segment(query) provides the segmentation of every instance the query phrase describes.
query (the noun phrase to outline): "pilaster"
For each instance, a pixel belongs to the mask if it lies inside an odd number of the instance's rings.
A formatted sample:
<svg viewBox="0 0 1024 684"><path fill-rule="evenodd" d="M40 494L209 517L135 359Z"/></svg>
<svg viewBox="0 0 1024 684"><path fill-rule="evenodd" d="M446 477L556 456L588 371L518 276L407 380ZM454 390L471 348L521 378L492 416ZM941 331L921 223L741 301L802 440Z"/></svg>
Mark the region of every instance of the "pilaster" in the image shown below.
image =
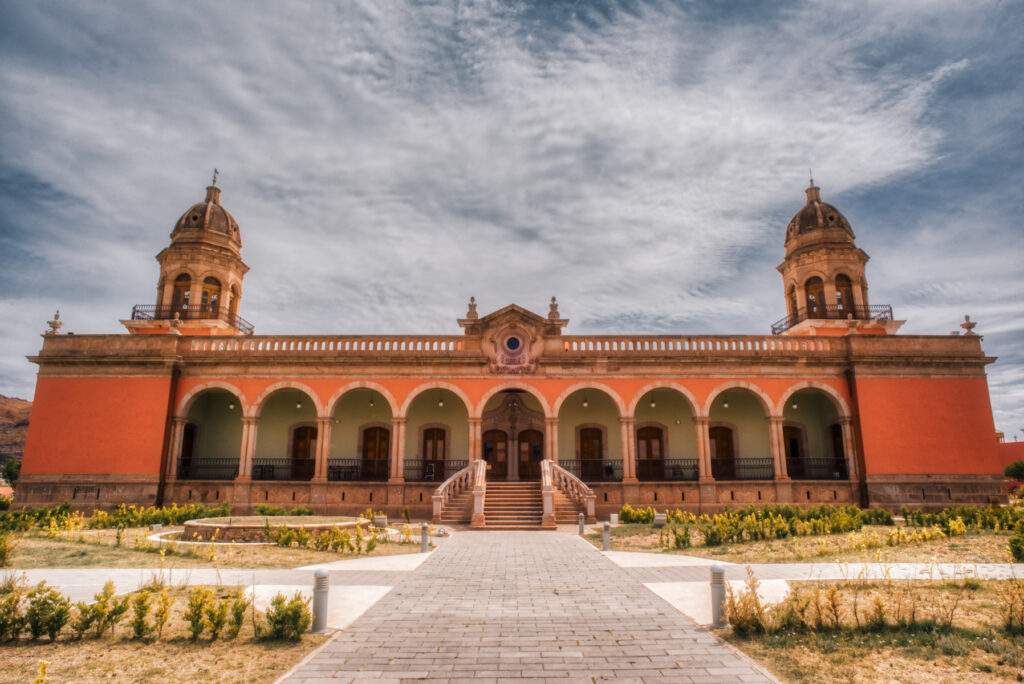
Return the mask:
<svg viewBox="0 0 1024 684"><path fill-rule="evenodd" d="M559 418L545 418L545 439L547 443L545 450L545 458L557 464L559 460L558 447L558 434Z"/></svg>
<svg viewBox="0 0 1024 684"><path fill-rule="evenodd" d="M316 447L314 475L312 479L313 482L323 483L327 482L328 463L333 421L330 417L319 417L316 419L317 429L317 442Z"/></svg>
<svg viewBox="0 0 1024 684"><path fill-rule="evenodd" d="M848 470L849 479L856 482L859 478L853 431L852 417L839 417L839 423L841 428L844 457Z"/></svg>
<svg viewBox="0 0 1024 684"><path fill-rule="evenodd" d="M171 482L176 481L177 470L180 457L184 431L184 427L187 421L185 417L173 417L171 440L171 458L168 459L166 477L166 482Z"/></svg>
<svg viewBox="0 0 1024 684"><path fill-rule="evenodd" d="M699 481L703 483L712 483L714 480L712 472L711 461L710 435L709 431L710 425L710 417L694 417L696 434L699 475ZM702 493L702 501L704 496Z"/></svg>
<svg viewBox="0 0 1024 684"><path fill-rule="evenodd" d="M404 465L406 454L406 427L407 419L404 417L393 417L391 421L391 458L389 478L389 483L396 484L404 483ZM391 498L389 487L389 503Z"/></svg>
<svg viewBox="0 0 1024 684"><path fill-rule="evenodd" d="M632 484L637 482L636 466L635 459L635 444L636 440L635 431L635 418L631 417L620 417L621 434L622 444L623 473L622 480L624 484Z"/></svg>
<svg viewBox="0 0 1024 684"><path fill-rule="evenodd" d="M479 417L468 417L469 437L469 447L468 462L474 462L482 459L482 419Z"/></svg>
<svg viewBox="0 0 1024 684"><path fill-rule="evenodd" d="M259 419L258 417L243 417L242 419L243 431L242 429L241 451L239 461L239 468L237 480L243 482L247 482L251 481L253 459L255 451Z"/></svg>
<svg viewBox="0 0 1024 684"><path fill-rule="evenodd" d="M789 481L788 470L785 455L785 451L783 441L783 428L784 418L781 416L771 416L768 418L769 426L769 437L771 453L774 467L774 479L778 481Z"/></svg>

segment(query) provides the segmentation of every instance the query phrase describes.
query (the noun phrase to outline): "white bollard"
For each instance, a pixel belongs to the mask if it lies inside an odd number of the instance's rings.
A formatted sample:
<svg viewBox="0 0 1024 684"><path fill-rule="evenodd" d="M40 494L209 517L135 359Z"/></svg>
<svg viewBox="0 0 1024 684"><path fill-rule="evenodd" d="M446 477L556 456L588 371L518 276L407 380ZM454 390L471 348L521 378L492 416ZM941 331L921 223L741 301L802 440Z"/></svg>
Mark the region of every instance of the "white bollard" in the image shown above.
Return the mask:
<svg viewBox="0 0 1024 684"><path fill-rule="evenodd" d="M729 625L725 617L724 605L726 596L724 578L724 570L723 566L717 564L710 567L710 583L712 618L712 628L719 629Z"/></svg>
<svg viewBox="0 0 1024 684"><path fill-rule="evenodd" d="M329 572L325 569L321 568L315 571L314 577L313 600L313 616L311 632L315 634L325 633L327 630L327 618L329 586Z"/></svg>
<svg viewBox="0 0 1024 684"><path fill-rule="evenodd" d="M603 551L610 551L610 523L606 522L603 525Z"/></svg>
<svg viewBox="0 0 1024 684"><path fill-rule="evenodd" d="M424 522L421 526L421 552L426 553L429 551L429 544L428 523Z"/></svg>
<svg viewBox="0 0 1024 684"><path fill-rule="evenodd" d="M585 517L584 513L579 513L578 519L579 529L579 535L582 536L585 534Z"/></svg>

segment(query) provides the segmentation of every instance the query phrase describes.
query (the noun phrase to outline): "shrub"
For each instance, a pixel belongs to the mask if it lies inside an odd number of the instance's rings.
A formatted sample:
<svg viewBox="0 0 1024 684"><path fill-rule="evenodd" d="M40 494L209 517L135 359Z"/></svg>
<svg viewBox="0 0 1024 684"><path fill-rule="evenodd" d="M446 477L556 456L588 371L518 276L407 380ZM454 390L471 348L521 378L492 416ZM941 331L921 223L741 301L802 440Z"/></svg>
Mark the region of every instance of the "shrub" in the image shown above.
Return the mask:
<svg viewBox="0 0 1024 684"><path fill-rule="evenodd" d="M634 523L649 524L653 522L655 515L655 511L653 507L649 507L645 509L634 509L628 504L624 504L619 513L619 521L622 523Z"/></svg>
<svg viewBox="0 0 1024 684"><path fill-rule="evenodd" d="M266 516L283 516L287 514L286 510L282 507L263 504L258 504L253 508L255 515Z"/></svg>
<svg viewBox="0 0 1024 684"><path fill-rule="evenodd" d="M15 546L12 538L13 536L10 532L0 531L0 568L7 566Z"/></svg>
<svg viewBox="0 0 1024 684"><path fill-rule="evenodd" d="M1024 461L1014 461L1006 466L1004 470L1004 475L1008 478L1020 481L1024 481Z"/></svg>
<svg viewBox="0 0 1024 684"><path fill-rule="evenodd" d="M15 640L19 637L25 626L25 617L23 613L24 603L24 595L19 589L0 595L0 641L8 641Z"/></svg>
<svg viewBox="0 0 1024 684"><path fill-rule="evenodd" d="M69 620L70 612L70 604L64 596L54 589L46 585L45 581L41 581L27 596L28 606L25 613L25 617L32 639L38 639L44 632L53 641Z"/></svg>
<svg viewBox="0 0 1024 684"><path fill-rule="evenodd" d="M170 615L170 610L175 601L170 596L166 588L162 588L154 615L154 625L158 639L162 637L162 631Z"/></svg>
<svg viewBox="0 0 1024 684"><path fill-rule="evenodd" d="M227 622L228 613L230 605L230 599L223 599L215 602L212 598L206 603L204 611L204 624L209 629L212 639L217 639Z"/></svg>
<svg viewBox="0 0 1024 684"><path fill-rule="evenodd" d="M0 496L0 511L5 511L9 510L12 503L12 496Z"/></svg>
<svg viewBox="0 0 1024 684"><path fill-rule="evenodd" d="M131 602L133 613L133 617L131 622L134 638L139 639L144 639L154 631L154 627L149 625L146 618L151 609L151 594L148 590L144 590L137 593Z"/></svg>
<svg viewBox="0 0 1024 684"><path fill-rule="evenodd" d="M299 641L302 634L310 627L311 617L308 600L303 598L301 593L297 592L290 600L280 593L273 598L266 614L269 630L268 639Z"/></svg>
<svg viewBox="0 0 1024 684"><path fill-rule="evenodd" d="M77 620L73 622L72 627L79 635L91 626L94 630L97 638L102 637L108 628L113 632L117 624L129 608L130 596L125 596L120 599L115 598L115 587L112 581L108 580L101 591L94 595L94 602L90 605L80 602L76 604L79 614ZM83 624L85 629L78 630Z"/></svg>
<svg viewBox="0 0 1024 684"><path fill-rule="evenodd" d="M407 524L411 522L411 520L410 511L408 507L406 506L407 507L403 507L402 515Z"/></svg>
<svg viewBox="0 0 1024 684"><path fill-rule="evenodd" d="M1024 561L1024 521L1017 524L1015 534L1008 540L1008 548L1011 555L1016 561Z"/></svg>
<svg viewBox="0 0 1024 684"><path fill-rule="evenodd" d="M75 612L70 620L70 624L76 638L81 639L85 633L89 631L95 623L97 615L88 603L80 601L74 604Z"/></svg>
<svg viewBox="0 0 1024 684"><path fill-rule="evenodd" d="M312 539L310 533L305 529L301 527L294 531L294 538L299 548L304 548L310 545Z"/></svg>
<svg viewBox="0 0 1024 684"><path fill-rule="evenodd" d="M238 590L234 595L231 602L230 610L231 614L227 633L229 638L235 638L238 634L244 622L246 612L251 602L242 590Z"/></svg>
<svg viewBox="0 0 1024 684"><path fill-rule="evenodd" d="M203 586L197 586L192 588L188 596L188 606L184 614L185 620L189 623L188 630L190 632L192 640L196 640L204 630L206 626L205 621L205 614L207 605L213 600L212 592L207 588Z"/></svg>
<svg viewBox="0 0 1024 684"><path fill-rule="evenodd" d="M757 592L759 584L750 566L747 570L746 588L738 594L732 590L731 584L726 586L726 597L725 608L726 616L735 633L741 637L765 632L765 612Z"/></svg>
<svg viewBox="0 0 1024 684"><path fill-rule="evenodd" d="M861 512L863 523L869 525L886 525L890 526L896 524L892 513L882 508L870 508Z"/></svg>
<svg viewBox="0 0 1024 684"><path fill-rule="evenodd" d="M377 541L376 537L371 537L367 540L366 547L366 553L371 553L375 549L377 545Z"/></svg>
<svg viewBox="0 0 1024 684"><path fill-rule="evenodd" d="M287 514L294 516L310 516L314 515L314 511L307 507L302 506L298 506L291 509Z"/></svg>

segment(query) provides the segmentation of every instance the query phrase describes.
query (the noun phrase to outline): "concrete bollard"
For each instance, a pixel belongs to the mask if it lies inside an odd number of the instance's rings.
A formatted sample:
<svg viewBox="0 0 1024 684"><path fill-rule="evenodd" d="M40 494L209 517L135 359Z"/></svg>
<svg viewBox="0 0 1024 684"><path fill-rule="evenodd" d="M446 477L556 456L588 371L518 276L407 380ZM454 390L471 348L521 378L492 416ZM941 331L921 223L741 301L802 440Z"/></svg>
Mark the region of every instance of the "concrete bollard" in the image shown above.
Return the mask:
<svg viewBox="0 0 1024 684"><path fill-rule="evenodd" d="M603 551L610 551L610 523L606 522L603 525Z"/></svg>
<svg viewBox="0 0 1024 684"><path fill-rule="evenodd" d="M585 534L585 517L584 513L579 513L578 519L579 529L579 535L582 536Z"/></svg>
<svg viewBox="0 0 1024 684"><path fill-rule="evenodd" d="M428 530L429 528L428 523L424 522L421 526L421 552L426 553L429 551L429 535Z"/></svg>
<svg viewBox="0 0 1024 684"><path fill-rule="evenodd" d="M710 583L712 618L712 628L718 629L728 626L728 622L725 618L725 612L724 608L726 593L725 589L724 570L723 566L717 564L710 567Z"/></svg>
<svg viewBox="0 0 1024 684"><path fill-rule="evenodd" d="M321 568L315 571L314 577L313 600L313 616L311 632L315 634L325 633L327 630L327 618L329 586L329 572L325 569Z"/></svg>

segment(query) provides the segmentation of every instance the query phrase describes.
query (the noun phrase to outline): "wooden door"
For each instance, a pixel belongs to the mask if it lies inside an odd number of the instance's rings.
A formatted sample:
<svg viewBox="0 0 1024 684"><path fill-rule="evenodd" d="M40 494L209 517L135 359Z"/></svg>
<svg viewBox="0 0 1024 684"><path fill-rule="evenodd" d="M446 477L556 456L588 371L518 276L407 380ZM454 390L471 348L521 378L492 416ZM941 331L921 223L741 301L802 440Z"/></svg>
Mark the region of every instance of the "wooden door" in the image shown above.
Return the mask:
<svg viewBox="0 0 1024 684"><path fill-rule="evenodd" d="M826 317L826 304L824 294L824 285L822 279L818 277L813 277L806 282L805 286L807 306L807 318L822 318Z"/></svg>
<svg viewBox="0 0 1024 684"><path fill-rule="evenodd" d="M715 478L731 478L735 476L733 433L730 428L721 426L710 427L709 433L713 460L713 470Z"/></svg>
<svg viewBox="0 0 1024 684"><path fill-rule="evenodd" d="M312 477L315 465L315 446L317 435L317 428L313 426L299 426L293 431L292 454L292 476L298 478L307 478Z"/></svg>
<svg viewBox="0 0 1024 684"><path fill-rule="evenodd" d="M637 475L639 479L656 480L664 479L664 440L662 428L649 426L637 429Z"/></svg>
<svg viewBox="0 0 1024 684"><path fill-rule="evenodd" d="M442 481L446 479L444 470L446 431L442 428L428 428L423 431L423 480Z"/></svg>
<svg viewBox="0 0 1024 684"><path fill-rule="evenodd" d="M382 479L387 479L389 474L390 436L390 431L382 427L371 427L364 430L363 437L363 454L362 452L364 475L369 479L377 480Z"/></svg>
<svg viewBox="0 0 1024 684"><path fill-rule="evenodd" d="M582 428L579 433L580 447L580 477L585 481L599 481L603 479L603 432L598 428Z"/></svg>
<svg viewBox="0 0 1024 684"><path fill-rule="evenodd" d="M519 448L518 461L519 480L535 480L540 478L541 472L541 463L544 458L543 433L537 430L525 430L520 433L518 439Z"/></svg>
<svg viewBox="0 0 1024 684"><path fill-rule="evenodd" d="M488 464L487 475L489 480L506 480L508 473L508 435L502 430L489 430L482 435L483 447L483 458Z"/></svg>

